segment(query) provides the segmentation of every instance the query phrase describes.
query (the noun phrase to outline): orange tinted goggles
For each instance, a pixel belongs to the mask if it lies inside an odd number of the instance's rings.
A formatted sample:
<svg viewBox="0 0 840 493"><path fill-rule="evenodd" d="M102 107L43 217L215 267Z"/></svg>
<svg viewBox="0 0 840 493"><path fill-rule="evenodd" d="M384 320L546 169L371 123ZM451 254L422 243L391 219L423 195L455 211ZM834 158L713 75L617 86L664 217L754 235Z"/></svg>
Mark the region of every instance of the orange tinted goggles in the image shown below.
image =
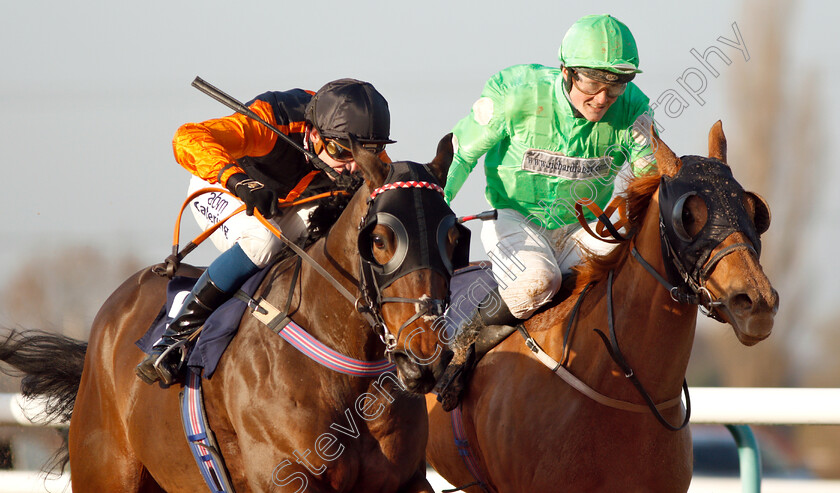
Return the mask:
<svg viewBox="0 0 840 493"><path fill-rule="evenodd" d="M338 139L325 139L325 149L329 156L333 159L340 162L348 162L353 160L353 157L349 142L342 142ZM385 149L385 144L362 144L362 147L376 155L380 154Z"/></svg>

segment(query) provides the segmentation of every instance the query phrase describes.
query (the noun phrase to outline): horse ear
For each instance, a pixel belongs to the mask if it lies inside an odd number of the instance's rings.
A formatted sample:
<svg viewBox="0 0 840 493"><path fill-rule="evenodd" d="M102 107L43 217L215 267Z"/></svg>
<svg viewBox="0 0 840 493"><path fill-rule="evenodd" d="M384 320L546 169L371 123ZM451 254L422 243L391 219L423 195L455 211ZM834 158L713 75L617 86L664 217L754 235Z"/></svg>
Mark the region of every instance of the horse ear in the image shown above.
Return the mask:
<svg viewBox="0 0 840 493"><path fill-rule="evenodd" d="M387 175L388 167L378 156L364 148L353 135L349 135L349 139L351 144L351 150L355 161L361 170L367 185L372 191L383 185Z"/></svg>
<svg viewBox="0 0 840 493"><path fill-rule="evenodd" d="M454 155L453 146L453 134L449 133L442 138L439 142L437 148L436 156L427 166L441 186L445 186L448 171Z"/></svg>
<svg viewBox="0 0 840 493"><path fill-rule="evenodd" d="M726 139L722 127L722 123L719 119L711 128L709 134L709 157L718 159L725 164L727 164L727 146Z"/></svg>
<svg viewBox="0 0 840 493"><path fill-rule="evenodd" d="M659 137L653 125L652 124L650 130L651 140L651 144L654 150L654 156L656 160L660 175L673 176L678 172L682 164L680 160L675 154Z"/></svg>
<svg viewBox="0 0 840 493"><path fill-rule="evenodd" d="M759 235L762 234L768 230L771 222L771 214L768 202L759 194L752 192L745 192L746 199L753 209L753 218L756 229Z"/></svg>

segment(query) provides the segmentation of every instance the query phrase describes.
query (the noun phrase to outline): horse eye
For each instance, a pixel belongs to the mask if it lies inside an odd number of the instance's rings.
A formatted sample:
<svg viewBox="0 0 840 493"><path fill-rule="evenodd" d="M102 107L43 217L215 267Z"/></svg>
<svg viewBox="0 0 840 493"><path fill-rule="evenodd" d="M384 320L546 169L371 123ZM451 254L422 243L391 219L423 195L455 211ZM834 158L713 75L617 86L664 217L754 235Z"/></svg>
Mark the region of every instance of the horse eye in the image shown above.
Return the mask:
<svg viewBox="0 0 840 493"><path fill-rule="evenodd" d="M383 236L377 234L373 234L371 239L372 241L372 245L376 248L382 249L385 248L386 242Z"/></svg>
<svg viewBox="0 0 840 493"><path fill-rule="evenodd" d="M684 207L682 211L681 219L686 230L689 230L692 225L693 227L694 221L694 217L691 213L690 209L688 207Z"/></svg>

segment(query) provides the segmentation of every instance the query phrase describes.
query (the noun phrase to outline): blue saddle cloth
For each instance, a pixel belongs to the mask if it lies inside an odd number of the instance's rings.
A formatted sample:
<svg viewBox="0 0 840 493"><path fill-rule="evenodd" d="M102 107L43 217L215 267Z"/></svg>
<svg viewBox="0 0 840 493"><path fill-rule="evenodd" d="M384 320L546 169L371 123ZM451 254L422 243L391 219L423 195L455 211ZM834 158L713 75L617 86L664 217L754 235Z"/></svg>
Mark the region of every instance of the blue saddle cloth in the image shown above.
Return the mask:
<svg viewBox="0 0 840 493"><path fill-rule="evenodd" d="M445 314L445 325L448 337L451 338L463 324L467 320L471 317L482 300L498 286L497 282L493 276L489 262L483 262L465 267L456 271L450 282L450 305Z"/></svg>
<svg viewBox="0 0 840 493"><path fill-rule="evenodd" d="M247 306L245 302L233 297L212 313L205 323L199 337L189 355L187 363L190 368L208 379L212 376L223 353L238 330L239 322ZM174 276L167 285L167 296L166 303L149 329L135 344L144 352L149 353L154 343L160 338L171 319L170 315L173 302L178 293L191 290L198 278ZM268 271L270 266L256 273L240 288L250 296L254 294Z"/></svg>

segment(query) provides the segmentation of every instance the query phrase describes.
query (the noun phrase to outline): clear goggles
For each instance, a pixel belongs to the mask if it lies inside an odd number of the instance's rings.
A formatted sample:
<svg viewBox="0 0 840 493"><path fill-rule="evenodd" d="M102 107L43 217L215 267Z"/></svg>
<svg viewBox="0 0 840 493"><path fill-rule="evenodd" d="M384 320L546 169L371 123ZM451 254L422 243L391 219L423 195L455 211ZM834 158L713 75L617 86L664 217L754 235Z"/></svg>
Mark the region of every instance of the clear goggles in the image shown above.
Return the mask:
<svg viewBox="0 0 840 493"><path fill-rule="evenodd" d="M606 83L597 81L585 76L574 69L569 69L574 86L582 93L591 96L596 95L603 91L606 91L606 95L611 98L616 98L625 92L627 85L626 83Z"/></svg>

